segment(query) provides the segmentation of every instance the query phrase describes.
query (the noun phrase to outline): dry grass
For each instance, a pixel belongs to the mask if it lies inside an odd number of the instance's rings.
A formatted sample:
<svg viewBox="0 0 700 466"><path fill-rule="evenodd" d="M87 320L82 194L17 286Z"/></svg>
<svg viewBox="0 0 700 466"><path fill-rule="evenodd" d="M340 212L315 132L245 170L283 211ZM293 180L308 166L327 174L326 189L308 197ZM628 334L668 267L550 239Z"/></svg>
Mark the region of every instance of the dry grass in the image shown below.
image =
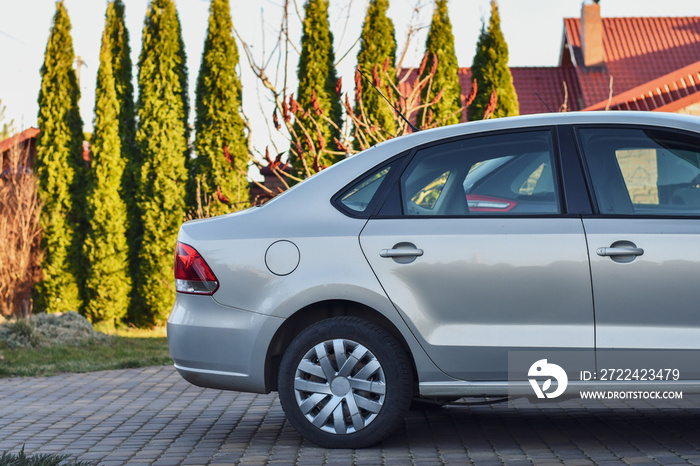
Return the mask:
<svg viewBox="0 0 700 466"><path fill-rule="evenodd" d="M0 324L0 339L10 348L37 348L55 346L73 346L85 343L107 343L111 337L102 333L95 331L89 321L75 312L71 312L51 314L35 314L29 317L12 319Z"/></svg>

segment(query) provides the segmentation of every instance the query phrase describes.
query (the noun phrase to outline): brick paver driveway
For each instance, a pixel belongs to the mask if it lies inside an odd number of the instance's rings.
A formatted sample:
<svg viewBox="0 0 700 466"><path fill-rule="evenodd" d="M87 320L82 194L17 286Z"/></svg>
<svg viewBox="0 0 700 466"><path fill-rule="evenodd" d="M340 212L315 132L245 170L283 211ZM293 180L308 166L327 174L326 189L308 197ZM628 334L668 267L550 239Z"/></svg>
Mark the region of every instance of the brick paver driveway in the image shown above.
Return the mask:
<svg viewBox="0 0 700 466"><path fill-rule="evenodd" d="M445 408L429 412L410 412L400 430L381 445L363 450L325 450L305 441L288 425L275 395L258 395L200 389L187 383L170 367L146 368L40 378L0 379L0 451L19 451L23 444L27 453L65 453L79 459L106 465L146 463L163 464L389 464L571 464L700 464L700 398L695 398L694 408L684 410L583 408L564 409L513 408L506 405Z"/></svg>

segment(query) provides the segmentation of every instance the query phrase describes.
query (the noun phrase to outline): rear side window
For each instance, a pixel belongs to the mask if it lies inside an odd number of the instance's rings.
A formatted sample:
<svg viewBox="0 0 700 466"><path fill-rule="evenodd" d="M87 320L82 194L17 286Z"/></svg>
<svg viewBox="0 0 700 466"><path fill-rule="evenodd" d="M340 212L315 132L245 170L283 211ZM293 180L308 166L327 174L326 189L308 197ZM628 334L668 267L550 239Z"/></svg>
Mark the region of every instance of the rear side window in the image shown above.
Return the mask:
<svg viewBox="0 0 700 466"><path fill-rule="evenodd" d="M621 215L700 216L700 138L684 134L650 129L615 128L581 128L579 132L600 214Z"/></svg>
<svg viewBox="0 0 700 466"><path fill-rule="evenodd" d="M558 214L560 210L554 177L552 141L550 131L532 131L528 132L482 136L430 146L418 151L400 179L404 215L415 216L464 216L476 214L503 215Z"/></svg>
<svg viewBox="0 0 700 466"><path fill-rule="evenodd" d="M377 192L389 173L391 166L387 166L372 173L360 181L353 185L340 195L338 202L346 209L357 214L362 214L366 212Z"/></svg>

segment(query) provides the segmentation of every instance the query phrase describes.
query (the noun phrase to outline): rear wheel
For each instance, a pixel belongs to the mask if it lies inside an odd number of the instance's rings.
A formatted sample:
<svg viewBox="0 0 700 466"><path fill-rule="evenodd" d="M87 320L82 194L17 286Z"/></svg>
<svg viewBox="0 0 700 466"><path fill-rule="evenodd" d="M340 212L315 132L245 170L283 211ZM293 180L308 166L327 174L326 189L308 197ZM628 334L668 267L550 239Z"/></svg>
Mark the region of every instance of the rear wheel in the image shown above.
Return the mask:
<svg viewBox="0 0 700 466"><path fill-rule="evenodd" d="M393 432L402 420L409 407L413 393L413 380L410 362L399 342L380 326L355 317L337 317L318 322L301 332L292 342L285 353L281 362L278 382L280 402L291 424L304 436L320 446L331 448L361 448L378 442Z"/></svg>

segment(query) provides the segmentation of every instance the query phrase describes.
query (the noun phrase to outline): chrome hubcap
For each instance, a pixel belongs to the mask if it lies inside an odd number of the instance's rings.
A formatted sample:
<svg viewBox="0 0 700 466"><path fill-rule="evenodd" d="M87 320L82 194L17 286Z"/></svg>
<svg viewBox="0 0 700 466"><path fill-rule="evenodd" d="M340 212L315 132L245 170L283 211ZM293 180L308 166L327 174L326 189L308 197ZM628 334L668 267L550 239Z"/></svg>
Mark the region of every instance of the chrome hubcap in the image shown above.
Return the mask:
<svg viewBox="0 0 700 466"><path fill-rule="evenodd" d="M302 413L312 424L326 432L337 434L348 434L358 431L371 423L381 410L385 399L385 379L384 372L378 360L368 349L356 342L345 339L326 340L315 346L304 355L297 367L294 384L296 401Z"/></svg>

